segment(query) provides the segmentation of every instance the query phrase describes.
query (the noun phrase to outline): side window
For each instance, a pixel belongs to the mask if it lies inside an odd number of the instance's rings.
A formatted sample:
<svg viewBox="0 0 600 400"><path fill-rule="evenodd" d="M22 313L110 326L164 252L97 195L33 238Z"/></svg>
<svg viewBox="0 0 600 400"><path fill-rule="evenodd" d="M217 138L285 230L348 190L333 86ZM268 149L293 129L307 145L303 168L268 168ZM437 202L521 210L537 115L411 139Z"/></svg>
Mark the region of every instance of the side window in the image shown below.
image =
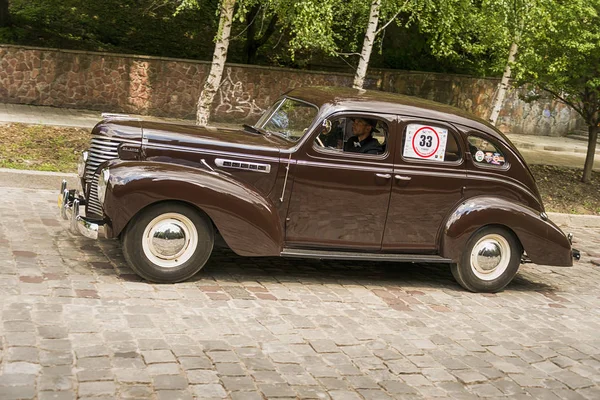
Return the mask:
<svg viewBox="0 0 600 400"><path fill-rule="evenodd" d="M499 148L485 139L479 136L469 136L468 139L469 150L476 165L495 166L503 166L505 163L505 159L504 155Z"/></svg>
<svg viewBox="0 0 600 400"><path fill-rule="evenodd" d="M403 137L402 148L402 156L407 159L415 159L434 162L453 162L458 161L462 158L460 148L454 135L445 128L440 126L411 123L406 126Z"/></svg>
<svg viewBox="0 0 600 400"><path fill-rule="evenodd" d="M383 121L375 118L367 117L353 116L351 117L341 117L331 120L331 129L329 132L323 131L315 138L314 146L319 149L323 149L331 151L372 155L379 155L385 153L388 136L388 125Z"/></svg>

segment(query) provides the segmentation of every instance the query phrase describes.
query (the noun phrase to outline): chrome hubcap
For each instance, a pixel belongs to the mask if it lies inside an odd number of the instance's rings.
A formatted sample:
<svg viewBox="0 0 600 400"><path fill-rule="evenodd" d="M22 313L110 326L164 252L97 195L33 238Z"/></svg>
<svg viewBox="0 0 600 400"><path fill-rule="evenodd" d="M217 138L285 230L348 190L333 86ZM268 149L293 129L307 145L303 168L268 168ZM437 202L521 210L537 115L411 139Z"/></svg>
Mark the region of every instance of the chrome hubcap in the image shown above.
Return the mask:
<svg viewBox="0 0 600 400"><path fill-rule="evenodd" d="M184 250L186 242L186 236L184 228L176 222L172 222L164 222L157 225L150 239L151 241L151 251L159 257L167 259L175 259Z"/></svg>
<svg viewBox="0 0 600 400"><path fill-rule="evenodd" d="M491 234L483 237L476 243L472 250L470 260L473 273L480 279L488 281L496 279L504 273L508 267L511 257L510 246L507 241L503 236L495 234Z"/></svg>
<svg viewBox="0 0 600 400"><path fill-rule="evenodd" d="M476 259L476 268L481 272L485 273L493 270L497 267L501 260L502 256L500 247L497 242L489 240L482 243L479 248Z"/></svg>
<svg viewBox="0 0 600 400"><path fill-rule="evenodd" d="M153 219L146 227L143 235L142 244L142 248L145 256L153 263L164 268L172 268L177 267L188 261L193 255L198 245L198 234L195 226L191 220L184 215L176 213L165 213Z"/></svg>

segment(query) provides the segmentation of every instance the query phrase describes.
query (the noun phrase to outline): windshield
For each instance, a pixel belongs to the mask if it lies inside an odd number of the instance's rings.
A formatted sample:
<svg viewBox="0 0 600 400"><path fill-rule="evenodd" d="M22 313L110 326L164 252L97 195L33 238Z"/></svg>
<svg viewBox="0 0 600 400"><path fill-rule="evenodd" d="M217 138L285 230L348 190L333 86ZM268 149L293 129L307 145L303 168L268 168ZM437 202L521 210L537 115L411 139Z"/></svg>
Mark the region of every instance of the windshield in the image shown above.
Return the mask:
<svg viewBox="0 0 600 400"><path fill-rule="evenodd" d="M262 116L257 123L256 127L285 138L295 142L299 140L308 129L318 112L317 106L290 98L285 98L277 102L269 109Z"/></svg>

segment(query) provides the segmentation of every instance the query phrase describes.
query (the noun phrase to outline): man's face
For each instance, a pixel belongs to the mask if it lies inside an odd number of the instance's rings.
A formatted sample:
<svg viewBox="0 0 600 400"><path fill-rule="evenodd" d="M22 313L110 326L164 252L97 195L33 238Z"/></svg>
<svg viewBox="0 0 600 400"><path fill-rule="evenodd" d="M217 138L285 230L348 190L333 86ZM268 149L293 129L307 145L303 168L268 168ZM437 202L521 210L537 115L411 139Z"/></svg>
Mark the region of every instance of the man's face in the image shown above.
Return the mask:
<svg viewBox="0 0 600 400"><path fill-rule="evenodd" d="M370 133L371 129L371 125L366 122L365 120L361 119L354 119L353 122L352 128L353 134L359 137L368 135Z"/></svg>

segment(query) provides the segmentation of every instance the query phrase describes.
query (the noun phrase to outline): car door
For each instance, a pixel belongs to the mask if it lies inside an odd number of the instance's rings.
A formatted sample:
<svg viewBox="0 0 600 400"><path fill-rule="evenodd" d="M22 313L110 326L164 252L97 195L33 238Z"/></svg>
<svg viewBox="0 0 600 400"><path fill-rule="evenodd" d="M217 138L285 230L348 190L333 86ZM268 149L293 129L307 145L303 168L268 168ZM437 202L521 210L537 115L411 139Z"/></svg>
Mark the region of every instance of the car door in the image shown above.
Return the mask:
<svg viewBox="0 0 600 400"><path fill-rule="evenodd" d="M383 251L392 252L435 254L438 249L438 236L448 215L461 201L466 180L466 169L464 159L464 143L459 133L452 125L439 121L404 117L400 117L398 125L399 139L395 145L394 151L396 155L393 174L393 179L389 210L382 247Z"/></svg>
<svg viewBox="0 0 600 400"><path fill-rule="evenodd" d="M286 246L293 248L320 248L374 252L380 250L389 202L393 169L395 116L354 113L337 114L329 119L333 122L334 134L339 135L337 140L330 141L322 135L321 128L310 137L299 152L298 160L294 168L293 186L286 221ZM382 145L380 154L370 154L352 153L344 151L344 143L351 139L348 130L353 117L364 117L376 122L375 135Z"/></svg>

